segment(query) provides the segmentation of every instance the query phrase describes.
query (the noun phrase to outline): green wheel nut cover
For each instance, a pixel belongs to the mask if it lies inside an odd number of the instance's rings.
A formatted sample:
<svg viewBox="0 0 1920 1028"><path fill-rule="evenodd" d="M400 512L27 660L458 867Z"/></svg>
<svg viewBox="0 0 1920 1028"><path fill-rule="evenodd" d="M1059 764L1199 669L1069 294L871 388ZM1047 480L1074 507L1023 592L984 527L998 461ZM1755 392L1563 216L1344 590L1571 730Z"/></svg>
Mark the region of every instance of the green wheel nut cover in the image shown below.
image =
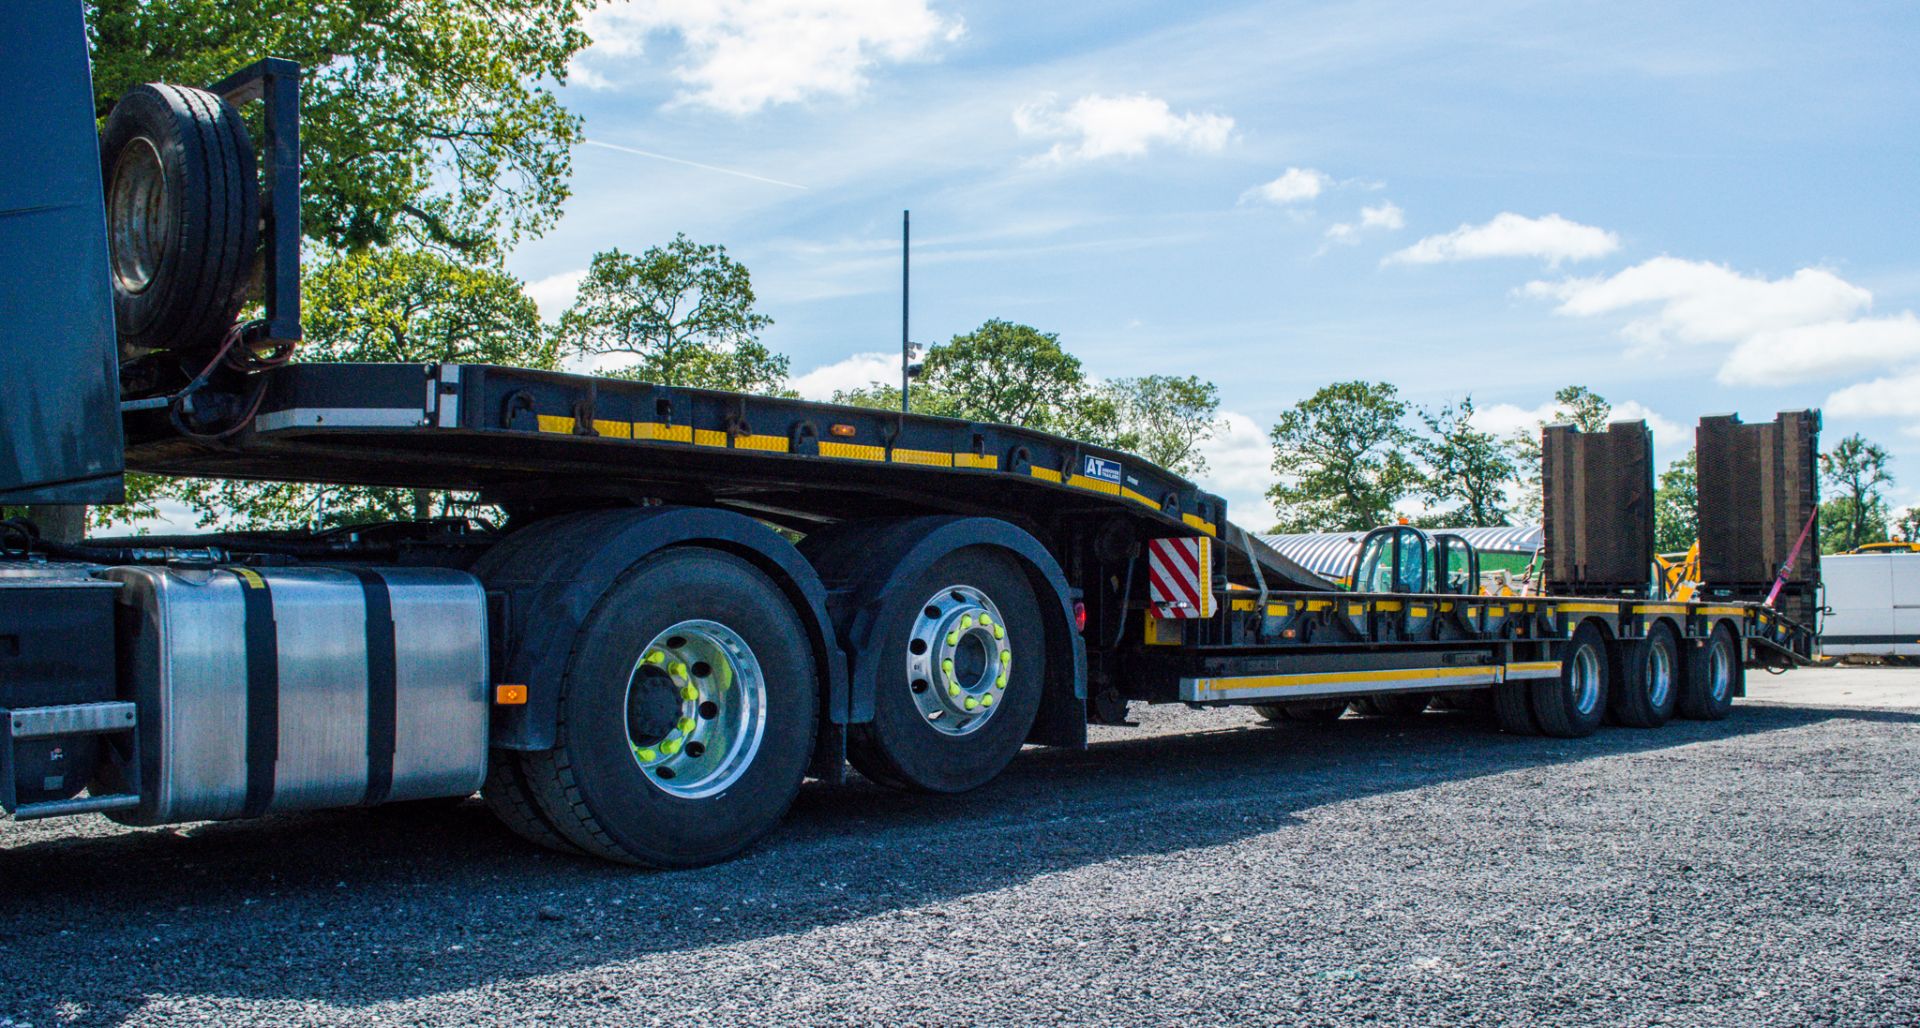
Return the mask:
<svg viewBox="0 0 1920 1028"><path fill-rule="evenodd" d="M1010 649L1002 649L999 655L999 662L1003 665L1008 665L1012 661L1012 656Z"/></svg>
<svg viewBox="0 0 1920 1028"><path fill-rule="evenodd" d="M678 723L679 730L684 734L690 735L694 731L695 723L691 718L681 718Z"/></svg>
<svg viewBox="0 0 1920 1028"><path fill-rule="evenodd" d="M945 638L946 644L950 646L957 645L959 638L959 634L957 630L948 632Z"/></svg>
<svg viewBox="0 0 1920 1028"><path fill-rule="evenodd" d="M644 664L657 665L664 663L666 659L665 655L662 651L654 650L647 653L643 659Z"/></svg>
<svg viewBox="0 0 1920 1028"><path fill-rule="evenodd" d="M1004 629L998 625L993 625L993 635L996 640L1004 639L1005 635Z"/></svg>
<svg viewBox="0 0 1920 1028"><path fill-rule="evenodd" d="M972 697L968 697L965 701L964 706L969 710L975 709L980 705L980 701Z"/></svg>
<svg viewBox="0 0 1920 1028"><path fill-rule="evenodd" d="M673 755L679 753L681 749L681 742L677 739L669 739L660 747L667 755Z"/></svg>
<svg viewBox="0 0 1920 1028"><path fill-rule="evenodd" d="M948 684L947 691L950 696L957 696L961 694L961 688L957 683L950 681Z"/></svg>
<svg viewBox="0 0 1920 1028"><path fill-rule="evenodd" d="M690 702L697 700L700 695L697 688L689 684L681 689L681 696L683 700Z"/></svg>
<svg viewBox="0 0 1920 1028"><path fill-rule="evenodd" d="M638 749L636 753L640 760L647 762L654 761L658 755L653 749L648 748L646 749Z"/></svg>
<svg viewBox="0 0 1920 1028"><path fill-rule="evenodd" d="M686 664L681 662L674 662L669 669L671 674L675 677L680 678L685 678L688 674L688 668Z"/></svg>
<svg viewBox="0 0 1920 1028"><path fill-rule="evenodd" d="M1008 676L1004 672L997 676L995 684L997 688L1003 689L1006 687L1008 680Z"/></svg>
<svg viewBox="0 0 1920 1028"><path fill-rule="evenodd" d="M995 701L993 696L989 694L980 698L979 702L984 707L989 707L993 706Z"/></svg>
<svg viewBox="0 0 1920 1028"><path fill-rule="evenodd" d="M960 624L962 630L971 630L974 625L974 619L972 615L968 614L963 617Z"/></svg>

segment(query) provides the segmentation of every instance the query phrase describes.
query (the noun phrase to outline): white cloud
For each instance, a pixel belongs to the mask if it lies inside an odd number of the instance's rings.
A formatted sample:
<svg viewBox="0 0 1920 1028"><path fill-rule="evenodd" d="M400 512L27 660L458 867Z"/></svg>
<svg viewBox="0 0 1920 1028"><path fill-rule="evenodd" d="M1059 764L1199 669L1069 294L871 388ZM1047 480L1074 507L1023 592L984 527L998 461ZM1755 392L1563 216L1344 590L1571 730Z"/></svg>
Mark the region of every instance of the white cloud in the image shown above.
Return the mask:
<svg viewBox="0 0 1920 1028"><path fill-rule="evenodd" d="M594 43L574 64L574 80L594 88L613 85L621 65L638 59L648 38L665 32L679 36L685 59L672 70L684 87L675 102L704 106L732 114L748 114L772 105L804 101L817 96L851 96L863 89L874 66L921 58L964 34L962 21L935 13L925 0L636 0L605 5L589 13L584 24Z"/></svg>
<svg viewBox="0 0 1920 1028"><path fill-rule="evenodd" d="M1361 209L1357 223L1349 222L1336 223L1328 228L1325 235L1331 242L1356 243L1360 234L1368 230L1397 231L1405 226L1404 211L1391 201L1384 201L1379 204L1366 206Z"/></svg>
<svg viewBox="0 0 1920 1028"><path fill-rule="evenodd" d="M1220 415L1221 425L1212 437L1199 444L1199 450L1208 462L1208 472L1196 477L1199 485L1227 499L1229 519L1250 531L1263 532L1278 519L1264 493L1275 479L1271 469L1272 455L1268 434L1251 417L1235 412L1225 412Z"/></svg>
<svg viewBox="0 0 1920 1028"><path fill-rule="evenodd" d="M1080 160L1144 156L1154 145L1174 145L1200 154L1223 150L1235 123L1231 117L1212 113L1174 113L1167 101L1144 94L1120 95L1089 94L1061 110L1051 98L1017 108L1012 115L1016 128L1024 136L1059 139L1046 153L1034 159L1039 164L1057 164Z"/></svg>
<svg viewBox="0 0 1920 1028"><path fill-rule="evenodd" d="M1543 259L1556 266L1563 261L1577 261L1605 256L1619 250L1620 242L1616 233L1572 221L1557 214L1531 218L1505 211L1483 225L1462 225L1448 233L1426 237L1385 259L1390 263L1435 263L1482 259L1523 257Z"/></svg>
<svg viewBox="0 0 1920 1028"><path fill-rule="evenodd" d="M1723 384L1771 386L1795 383L1810 377L1857 373L1920 357L1920 322L1911 311L1880 318L1863 317L1872 304L1872 293L1825 269L1804 268L1778 280L1743 274L1723 265L1660 256L1608 276L1530 282L1523 294L1558 301L1557 313L1581 318L1652 310L1625 322L1620 332L1643 352L1657 353L1675 345L1728 347L1717 376Z"/></svg>
<svg viewBox="0 0 1920 1028"><path fill-rule="evenodd" d="M1332 183L1332 178L1320 170L1294 167L1289 167L1279 177L1250 189L1242 196L1242 201L1258 200L1283 205L1298 203L1315 199Z"/></svg>
<svg viewBox="0 0 1920 1028"><path fill-rule="evenodd" d="M1848 417L1920 417L1920 368L1881 377L1839 389L1828 396L1823 408L1830 415ZM1908 434L1920 435L1920 426L1912 426Z"/></svg>
<svg viewBox="0 0 1920 1028"><path fill-rule="evenodd" d="M547 320L556 320L573 301L587 273L585 268L551 275L525 285L525 291L535 302L543 318Z"/></svg>
<svg viewBox="0 0 1920 1028"><path fill-rule="evenodd" d="M1853 374L1884 368L1893 363L1920 358L1920 322L1911 311L1896 316L1806 325L1758 333L1738 343L1716 376L1723 383L1733 385L1774 385L1799 381L1812 376Z"/></svg>
<svg viewBox="0 0 1920 1028"><path fill-rule="evenodd" d="M836 391L858 389L875 382L897 383L900 375L900 357L899 353L868 352L851 355L839 361L819 367L789 381L789 385L807 400L829 400Z"/></svg>

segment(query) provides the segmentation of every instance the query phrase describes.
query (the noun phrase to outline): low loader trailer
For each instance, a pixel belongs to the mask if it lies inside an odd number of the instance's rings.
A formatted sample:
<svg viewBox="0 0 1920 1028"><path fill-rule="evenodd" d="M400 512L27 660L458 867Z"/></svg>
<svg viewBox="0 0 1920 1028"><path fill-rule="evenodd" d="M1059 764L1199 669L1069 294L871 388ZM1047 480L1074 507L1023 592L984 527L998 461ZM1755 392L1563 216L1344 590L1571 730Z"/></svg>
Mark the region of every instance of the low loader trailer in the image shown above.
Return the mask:
<svg viewBox="0 0 1920 1028"><path fill-rule="evenodd" d="M1605 474L1568 478L1550 498L1578 515L1548 560L1554 593L1484 596L1470 546L1402 525L1375 530L1355 558L1354 591L1334 589L1231 524L1223 499L1134 456L1019 427L544 371L463 364L328 364L291 362L298 336L298 69L268 60L215 87L142 86L94 134L77 4L9 7L0 26L46 59L0 70L6 103L0 129L40 150L0 160L0 363L11 391L0 411L0 503L36 505L0 541L0 807L18 820L91 812L142 825L467 797L477 790L508 827L542 846L627 862L679 868L727 859L774 829L806 777L839 782L849 766L881 785L944 795L987 785L1028 745L1085 746L1089 723L1124 724L1129 702L1252 706L1271 720L1303 725L1343 715L1413 716L1433 704L1490 708L1506 731L1578 738L1612 722L1652 730L1672 717L1725 718L1751 667L1791 665L1812 653L1812 632L1745 586L1672 603L1651 587L1651 551L1632 580L1633 545L1602 545L1619 491ZM117 501L127 469L159 474L471 492L503 518L418 518L322 530L99 539L52 538L45 506ZM1597 458L1633 425L1547 445L1637 482L1638 462ZM236 104L266 104L260 161ZM1614 519L1637 540L1644 511L1630 504Z"/></svg>

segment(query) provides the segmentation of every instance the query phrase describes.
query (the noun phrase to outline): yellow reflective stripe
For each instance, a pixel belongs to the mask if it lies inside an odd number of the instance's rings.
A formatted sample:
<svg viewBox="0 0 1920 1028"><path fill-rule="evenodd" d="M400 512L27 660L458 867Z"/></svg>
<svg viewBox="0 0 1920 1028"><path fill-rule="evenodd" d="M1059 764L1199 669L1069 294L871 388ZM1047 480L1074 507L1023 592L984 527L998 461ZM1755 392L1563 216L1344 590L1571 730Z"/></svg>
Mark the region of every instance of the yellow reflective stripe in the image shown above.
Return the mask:
<svg viewBox="0 0 1920 1028"><path fill-rule="evenodd" d="M886 450L882 446L821 440L818 445L820 455L833 458L875 461L884 461L886 457Z"/></svg>
<svg viewBox="0 0 1920 1028"><path fill-rule="evenodd" d="M1366 607L1362 604L1349 604L1347 610L1347 615L1351 617L1360 616L1364 616L1366 612Z"/></svg>
<svg viewBox="0 0 1920 1028"><path fill-rule="evenodd" d="M1402 603L1398 601L1375 601L1374 608L1379 611L1386 612L1395 612L1400 611L1403 607Z"/></svg>
<svg viewBox="0 0 1920 1028"><path fill-rule="evenodd" d="M247 587L253 589L264 589L266 584L262 576L252 568L237 567L228 569L240 578Z"/></svg>
<svg viewBox="0 0 1920 1028"><path fill-rule="evenodd" d="M596 432L603 437L620 438L624 439L631 438L632 426L630 422L599 419L595 419L592 424Z"/></svg>
<svg viewBox="0 0 1920 1028"><path fill-rule="evenodd" d="M1507 672L1548 672L1559 673L1561 666L1561 661L1537 661L1533 662L1513 662L1506 665Z"/></svg>
<svg viewBox="0 0 1920 1028"><path fill-rule="evenodd" d="M999 466L998 455L983 455L966 452L955 452L953 456L953 466L961 468L970 468L992 470L997 470Z"/></svg>
<svg viewBox="0 0 1920 1028"><path fill-rule="evenodd" d="M1507 613L1507 608L1503 606L1491 606L1484 609L1489 616L1496 617L1505 617Z"/></svg>
<svg viewBox="0 0 1920 1028"><path fill-rule="evenodd" d="M1329 610L1333 607L1333 601L1315 600L1311 600L1304 603L1305 608L1309 611L1314 612Z"/></svg>
<svg viewBox="0 0 1920 1028"><path fill-rule="evenodd" d="M1146 496L1126 487L1122 486L1119 491L1122 496L1154 509L1158 509L1160 505L1155 501Z"/></svg>
<svg viewBox="0 0 1920 1028"><path fill-rule="evenodd" d="M742 434L734 437L734 448L741 449L785 453L789 451L790 444L787 436L764 434Z"/></svg>
<svg viewBox="0 0 1920 1028"><path fill-rule="evenodd" d="M1306 688L1315 686L1409 680L1440 681L1487 677L1499 674L1499 667L1475 665L1443 668L1425 668L1254 676L1231 678L1202 679L1198 682L1203 689L1219 692L1269 688Z"/></svg>
<svg viewBox="0 0 1920 1028"><path fill-rule="evenodd" d="M558 416L541 414L537 416L538 428L542 433L573 434L575 426L575 419L569 416Z"/></svg>
<svg viewBox="0 0 1920 1028"><path fill-rule="evenodd" d="M692 442L692 429L686 425L671 425L652 422L636 422L631 426L632 438L646 440L688 443Z"/></svg>
<svg viewBox="0 0 1920 1028"><path fill-rule="evenodd" d="M714 447L725 447L727 443L726 433L722 431L705 429L695 429L693 433L693 441L698 445Z"/></svg>
<svg viewBox="0 0 1920 1028"><path fill-rule="evenodd" d="M1429 616L1430 612L1429 607L1418 605L1413 605L1408 608L1408 614L1412 617L1425 618Z"/></svg>
<svg viewBox="0 0 1920 1028"><path fill-rule="evenodd" d="M1077 474L1073 474L1067 478L1067 484L1075 487L1103 493L1110 495L1119 495L1121 488L1118 484Z"/></svg>
<svg viewBox="0 0 1920 1028"><path fill-rule="evenodd" d="M1684 614L1686 610L1685 604L1641 604L1631 607L1632 612L1638 614L1652 613L1657 614Z"/></svg>
<svg viewBox="0 0 1920 1028"><path fill-rule="evenodd" d="M1743 616L1747 613L1747 608L1735 606L1703 606L1696 609L1702 615L1720 615Z"/></svg>
<svg viewBox="0 0 1920 1028"><path fill-rule="evenodd" d="M1614 604L1590 603L1561 603L1557 605L1557 610L1562 613L1619 613L1619 607Z"/></svg>
<svg viewBox="0 0 1920 1028"><path fill-rule="evenodd" d="M954 463L952 454L942 451L931 451L899 447L895 447L891 452L891 460L896 463L902 463L931 466L950 467Z"/></svg>
<svg viewBox="0 0 1920 1028"><path fill-rule="evenodd" d="M1058 484L1063 480L1060 472L1053 469L1036 466L1030 466L1029 471L1032 477Z"/></svg>
<svg viewBox="0 0 1920 1028"><path fill-rule="evenodd" d="M1217 530L1214 524L1196 515L1189 513L1182 513L1182 521L1189 526L1197 529L1211 536L1217 535Z"/></svg>

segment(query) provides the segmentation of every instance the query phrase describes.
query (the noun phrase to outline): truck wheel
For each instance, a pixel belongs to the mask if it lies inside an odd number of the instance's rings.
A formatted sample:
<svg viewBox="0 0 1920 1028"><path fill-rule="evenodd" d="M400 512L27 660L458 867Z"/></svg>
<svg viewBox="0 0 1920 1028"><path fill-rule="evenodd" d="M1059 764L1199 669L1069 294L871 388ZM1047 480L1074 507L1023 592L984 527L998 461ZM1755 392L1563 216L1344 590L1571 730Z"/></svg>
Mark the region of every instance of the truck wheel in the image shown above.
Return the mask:
<svg viewBox="0 0 1920 1028"><path fill-rule="evenodd" d="M1278 724L1323 724L1338 720L1346 713L1347 705L1345 701L1299 701L1284 703L1254 705L1254 709L1267 721Z"/></svg>
<svg viewBox="0 0 1920 1028"><path fill-rule="evenodd" d="M1687 662L1678 704L1678 712L1686 718L1698 720L1722 720L1731 712L1733 697L1744 671L1740 663L1737 644L1732 633L1724 624L1713 631L1705 645L1691 655Z"/></svg>
<svg viewBox="0 0 1920 1028"><path fill-rule="evenodd" d="M521 755L520 766L538 806L567 841L585 852L617 861L667 867L691 867L722 861L748 847L777 825L797 793L813 748L819 688L814 660L802 622L778 587L760 570L734 555L696 547L676 547L642 560L604 593L576 637L561 693L556 749Z"/></svg>
<svg viewBox="0 0 1920 1028"><path fill-rule="evenodd" d="M135 86L113 107L102 132L102 152L115 319L124 357L136 357L152 349L203 350L218 345L243 303L253 261L259 214L254 152L240 115L222 98L205 90L156 83Z"/></svg>
<svg viewBox="0 0 1920 1028"><path fill-rule="evenodd" d="M1614 718L1621 724L1633 727L1652 728L1665 724L1672 717L1679 695L1679 652L1673 628L1664 623L1656 623L1643 640L1631 645L1622 664L1623 679L1612 692L1610 707Z"/></svg>
<svg viewBox="0 0 1920 1028"><path fill-rule="evenodd" d="M482 787L482 796L490 812L513 833L530 842L548 849L574 856L582 855L583 851L568 841L538 804L527 783L520 761L522 753L495 749L490 756L487 776Z"/></svg>
<svg viewBox="0 0 1920 1028"><path fill-rule="evenodd" d="M1562 654L1562 670L1558 678L1535 680L1528 685L1532 711L1541 731L1548 735L1563 738L1577 738L1589 735L1599 727L1606 709L1608 692L1608 662L1604 632L1589 621L1577 629Z"/></svg>
<svg viewBox="0 0 1920 1028"><path fill-rule="evenodd" d="M847 756L856 769L880 784L936 793L958 793L981 786L1000 774L1023 745L1036 717L1046 677L1044 628L1031 585L1013 560L985 547L967 547L942 557L908 587L923 602L889 626L881 652L898 656L877 671L874 721L850 727Z"/></svg>
<svg viewBox="0 0 1920 1028"><path fill-rule="evenodd" d="M1492 707L1501 730L1510 734L1521 735L1539 735L1541 730L1533 714L1528 682L1517 681L1498 683L1491 687Z"/></svg>
<svg viewBox="0 0 1920 1028"><path fill-rule="evenodd" d="M1364 697L1354 705L1364 714L1395 719L1413 718L1425 712L1432 698L1430 693L1391 693Z"/></svg>

